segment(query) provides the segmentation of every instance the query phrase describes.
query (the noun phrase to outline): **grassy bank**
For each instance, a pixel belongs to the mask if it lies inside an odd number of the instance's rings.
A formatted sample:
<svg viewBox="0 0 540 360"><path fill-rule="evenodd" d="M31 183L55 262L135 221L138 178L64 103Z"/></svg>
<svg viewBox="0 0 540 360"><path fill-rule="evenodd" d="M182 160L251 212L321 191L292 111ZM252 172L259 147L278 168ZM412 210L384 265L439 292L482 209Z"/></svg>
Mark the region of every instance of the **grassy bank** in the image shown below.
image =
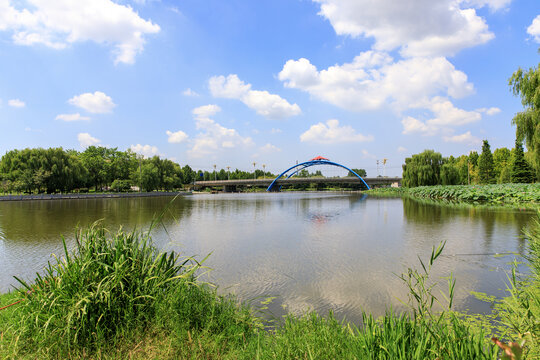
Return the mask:
<svg viewBox="0 0 540 360"><path fill-rule="evenodd" d="M75 251L49 267L29 285L21 281L20 290L0 297L0 307L21 300L18 304L0 311L0 358L15 359L53 358L130 359L353 359L497 359L498 348L487 337L490 329L451 311L454 283L450 280L442 313L432 311L432 305L437 302L428 272L443 248L434 249L430 258L422 262L420 270L411 269L401 277L410 292L410 312L402 314L388 313L377 320L365 313L362 328L340 322L330 314L324 317L311 312L299 317L288 316L273 330L265 330L263 322L250 308L238 303L232 298L218 295L212 286L197 281L196 274L205 269L193 259L183 258L173 253L160 253L153 247L148 233L110 233L96 226L79 233ZM509 298L497 304L496 317L502 320L496 331L507 339L530 337L530 343L538 339L540 272L540 224L531 234L530 257L533 275L523 280L516 279ZM538 351L529 344L527 352Z"/></svg>
<svg viewBox="0 0 540 360"><path fill-rule="evenodd" d="M523 205L540 206L540 184L499 184L495 185L472 185L426 186L410 188L385 188L375 189L368 191L369 194L378 195L398 195L405 194L417 198L445 200L473 203L515 205Z"/></svg>

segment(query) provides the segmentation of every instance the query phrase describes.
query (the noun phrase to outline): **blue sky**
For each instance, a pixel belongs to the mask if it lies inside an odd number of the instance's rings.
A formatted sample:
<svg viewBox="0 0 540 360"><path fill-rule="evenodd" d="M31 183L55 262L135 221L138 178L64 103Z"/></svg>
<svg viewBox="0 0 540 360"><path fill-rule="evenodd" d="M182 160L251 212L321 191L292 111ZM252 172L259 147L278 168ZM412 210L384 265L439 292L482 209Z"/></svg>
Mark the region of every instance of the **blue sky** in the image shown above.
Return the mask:
<svg viewBox="0 0 540 360"><path fill-rule="evenodd" d="M130 149L146 156L160 155L202 170L227 167L251 170L254 163L276 173L299 161L321 155L351 167L367 169L368 176L377 176L376 160L388 159L386 175L400 175L404 158L429 148L439 151L445 156L464 154L481 148L481 140L488 139L492 148L513 147L515 130L510 121L522 104L511 94L507 80L518 67L529 68L540 63L540 2L536 0L257 0L182 0L178 1L152 0L122 1L100 0L0 0L0 152L29 147L59 147L82 150L90 144Z"/></svg>

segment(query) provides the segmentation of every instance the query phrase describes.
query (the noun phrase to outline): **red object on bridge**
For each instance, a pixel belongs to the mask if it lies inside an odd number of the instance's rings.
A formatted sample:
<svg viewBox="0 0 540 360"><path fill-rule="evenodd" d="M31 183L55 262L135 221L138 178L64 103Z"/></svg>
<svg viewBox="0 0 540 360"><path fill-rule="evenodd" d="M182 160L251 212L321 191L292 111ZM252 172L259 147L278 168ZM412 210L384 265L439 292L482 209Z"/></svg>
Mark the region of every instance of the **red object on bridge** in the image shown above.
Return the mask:
<svg viewBox="0 0 540 360"><path fill-rule="evenodd" d="M321 156L318 156L314 158L309 161L320 160L326 160L330 161L329 160L328 158L325 158Z"/></svg>

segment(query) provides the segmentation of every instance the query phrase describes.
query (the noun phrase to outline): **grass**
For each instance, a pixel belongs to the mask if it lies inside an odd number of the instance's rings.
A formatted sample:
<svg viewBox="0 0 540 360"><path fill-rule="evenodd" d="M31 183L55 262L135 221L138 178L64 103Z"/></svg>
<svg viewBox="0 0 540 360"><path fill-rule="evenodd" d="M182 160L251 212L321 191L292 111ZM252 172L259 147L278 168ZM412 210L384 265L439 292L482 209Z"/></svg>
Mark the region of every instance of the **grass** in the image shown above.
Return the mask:
<svg viewBox="0 0 540 360"><path fill-rule="evenodd" d="M54 359L381 359L498 359L498 348L488 339L491 332L486 325L451 310L455 282L450 278L447 291L441 295L434 293L435 285L429 277L430 270L445 245L433 249L430 259L420 261L420 269L410 269L400 277L410 293L410 312L395 314L390 308L386 315L376 319L364 312L362 327L338 321L331 313L324 317L310 311L301 317L287 316L278 327L267 330L252 309L239 303L232 297L218 295L213 286L197 281L197 273L204 270L201 264L190 258L182 258L174 253L160 253L153 247L149 233L125 232L109 233L97 224L79 233L74 252L67 252L31 283L22 282L19 290L0 296L0 307L18 300L23 301L0 312L0 358L13 359L49 358ZM538 355L540 304L540 223L529 232L531 275L525 278L511 277L509 296L496 304L492 320L497 322L496 333L504 341L525 339L525 357L531 359ZM437 312L432 308L436 302L445 310Z"/></svg>

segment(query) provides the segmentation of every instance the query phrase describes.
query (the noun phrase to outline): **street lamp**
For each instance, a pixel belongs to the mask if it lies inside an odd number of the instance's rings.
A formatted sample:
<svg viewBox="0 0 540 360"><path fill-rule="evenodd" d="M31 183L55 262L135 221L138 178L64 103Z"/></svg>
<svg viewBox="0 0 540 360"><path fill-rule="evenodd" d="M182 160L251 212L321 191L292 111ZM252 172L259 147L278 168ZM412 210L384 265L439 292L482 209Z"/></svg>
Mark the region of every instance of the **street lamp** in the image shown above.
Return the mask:
<svg viewBox="0 0 540 360"><path fill-rule="evenodd" d="M256 174L255 169L256 171L255 166L256 166L256 162L251 163L253 164L254 168L254 181L256 178Z"/></svg>
<svg viewBox="0 0 540 360"><path fill-rule="evenodd" d="M265 179L265 169L266 165L264 164L262 164L263 170L263 179Z"/></svg>
<svg viewBox="0 0 540 360"><path fill-rule="evenodd" d="M214 176L215 174L214 178L215 182L217 179L216 168L216 164L213 165L214 171Z"/></svg>
<svg viewBox="0 0 540 360"><path fill-rule="evenodd" d="M230 180L230 166L225 167L228 169L228 180Z"/></svg>

